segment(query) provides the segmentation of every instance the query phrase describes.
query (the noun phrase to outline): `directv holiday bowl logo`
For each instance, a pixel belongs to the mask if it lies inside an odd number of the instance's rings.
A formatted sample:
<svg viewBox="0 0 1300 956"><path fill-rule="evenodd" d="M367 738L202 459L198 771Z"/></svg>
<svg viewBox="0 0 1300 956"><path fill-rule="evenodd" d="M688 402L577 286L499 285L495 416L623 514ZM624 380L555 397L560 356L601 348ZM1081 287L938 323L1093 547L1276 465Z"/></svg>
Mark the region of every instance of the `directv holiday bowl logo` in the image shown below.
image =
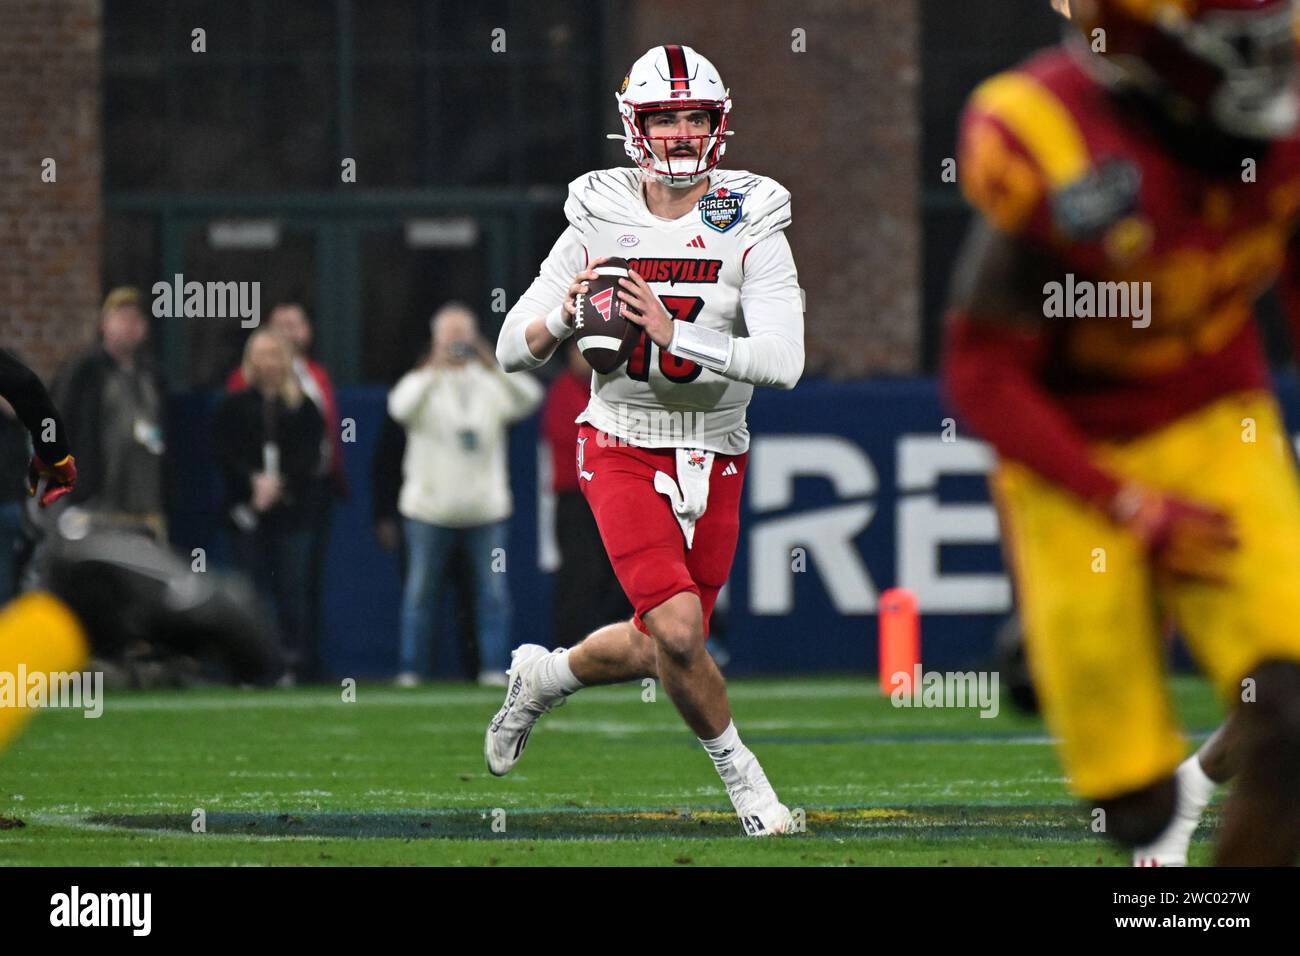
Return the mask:
<svg viewBox="0 0 1300 956"><path fill-rule="evenodd" d="M711 228L719 232L724 232L731 228L741 217L744 194L730 190L725 187L719 187L718 189L705 195L700 201L699 205L703 222Z"/></svg>

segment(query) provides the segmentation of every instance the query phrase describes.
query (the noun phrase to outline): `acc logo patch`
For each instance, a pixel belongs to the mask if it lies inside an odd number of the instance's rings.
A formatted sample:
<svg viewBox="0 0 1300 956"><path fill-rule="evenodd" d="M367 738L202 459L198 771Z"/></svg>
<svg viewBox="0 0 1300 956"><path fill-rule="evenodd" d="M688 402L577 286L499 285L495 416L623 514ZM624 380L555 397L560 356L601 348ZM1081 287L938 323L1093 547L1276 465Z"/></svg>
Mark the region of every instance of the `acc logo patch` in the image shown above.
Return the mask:
<svg viewBox="0 0 1300 956"><path fill-rule="evenodd" d="M719 232L724 232L731 228L741 217L744 194L730 190L725 187L721 187L701 198L699 205L703 222L711 228Z"/></svg>

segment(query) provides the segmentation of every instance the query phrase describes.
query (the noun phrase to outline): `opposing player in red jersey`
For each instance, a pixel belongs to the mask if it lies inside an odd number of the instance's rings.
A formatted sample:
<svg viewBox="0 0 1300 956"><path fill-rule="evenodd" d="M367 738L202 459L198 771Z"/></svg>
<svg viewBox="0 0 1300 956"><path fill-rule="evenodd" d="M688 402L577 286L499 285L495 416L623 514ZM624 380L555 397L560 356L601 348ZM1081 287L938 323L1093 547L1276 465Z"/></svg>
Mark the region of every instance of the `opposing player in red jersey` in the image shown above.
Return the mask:
<svg viewBox="0 0 1300 956"><path fill-rule="evenodd" d="M1300 484L1252 317L1255 299L1283 272L1293 280L1297 261L1287 259L1300 208L1300 145L1291 4L1283 0L1074 0L1066 43L986 82L972 95L963 123L958 176L979 217L957 270L944 365L945 388L965 422L995 446L1000 460L993 479L1037 689L1075 792L1105 812L1105 830L1151 863L1175 826L1183 752L1164 679L1162 623L1172 616L1233 716L1233 750L1241 773L1227 808L1216 859L1223 864L1291 864L1300 852Z"/></svg>

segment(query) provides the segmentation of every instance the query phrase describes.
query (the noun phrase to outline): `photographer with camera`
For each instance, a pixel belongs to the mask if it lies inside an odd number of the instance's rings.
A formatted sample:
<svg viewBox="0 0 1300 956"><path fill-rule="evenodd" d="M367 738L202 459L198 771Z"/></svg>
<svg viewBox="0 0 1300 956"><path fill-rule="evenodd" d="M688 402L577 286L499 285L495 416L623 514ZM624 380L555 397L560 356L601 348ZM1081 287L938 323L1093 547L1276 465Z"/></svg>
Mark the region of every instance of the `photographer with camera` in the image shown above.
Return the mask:
<svg viewBox="0 0 1300 956"><path fill-rule="evenodd" d="M507 375L498 367L493 349L481 338L474 313L462 303L447 303L431 318L432 348L428 359L398 382L388 397L388 413L408 432L399 505L407 551L407 568L401 617L400 682L414 685L428 671L434 612L438 605L446 558L458 541L463 544L474 580L481 684L504 684L510 644L510 604L505 573L507 522L513 507L508 474L507 426L536 411L544 394L540 384L529 376Z"/></svg>

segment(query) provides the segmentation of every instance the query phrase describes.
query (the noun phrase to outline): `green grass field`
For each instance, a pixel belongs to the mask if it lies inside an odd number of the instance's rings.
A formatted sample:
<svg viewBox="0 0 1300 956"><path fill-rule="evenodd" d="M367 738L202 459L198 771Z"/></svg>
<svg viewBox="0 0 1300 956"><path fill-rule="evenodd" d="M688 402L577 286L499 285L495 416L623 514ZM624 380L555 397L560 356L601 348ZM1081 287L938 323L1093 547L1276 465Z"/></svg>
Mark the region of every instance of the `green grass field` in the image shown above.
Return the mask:
<svg viewBox="0 0 1300 956"><path fill-rule="evenodd" d="M542 721L515 773L501 780L487 774L481 752L483 730L501 700L500 691L444 685L406 691L362 683L352 704L330 689L108 694L98 721L69 710L42 712L0 763L0 863L11 865L450 864L793 865L1123 865L1125 857L1090 831L1087 811L1070 800L1041 722L1015 714L1005 700L999 717L981 720L976 711L896 709L863 679L737 680L730 684L737 725L788 806L804 810L808 832L783 839L744 839L712 766L661 691L656 702L643 702L641 685L586 690ZM1187 728L1200 735L1215 727L1219 713L1204 683L1180 677L1175 696ZM1193 847L1193 864L1208 861L1208 826ZM195 808L206 812L206 833L190 829Z"/></svg>

